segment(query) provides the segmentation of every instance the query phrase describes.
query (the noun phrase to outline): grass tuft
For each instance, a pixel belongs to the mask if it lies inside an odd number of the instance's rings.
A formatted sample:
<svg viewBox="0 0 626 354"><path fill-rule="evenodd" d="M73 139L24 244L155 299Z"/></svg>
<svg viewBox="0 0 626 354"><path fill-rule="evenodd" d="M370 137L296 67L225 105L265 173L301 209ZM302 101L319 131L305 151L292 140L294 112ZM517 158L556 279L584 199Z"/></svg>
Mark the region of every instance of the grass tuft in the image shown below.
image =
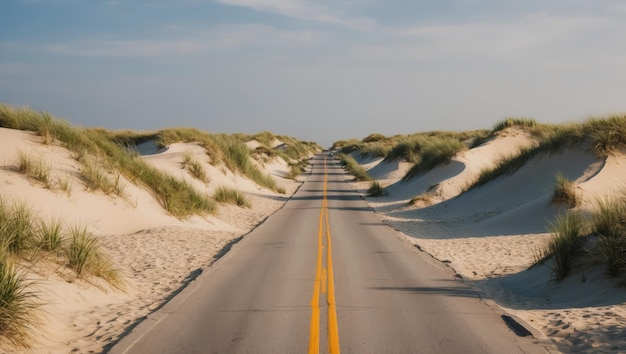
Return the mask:
<svg viewBox="0 0 626 354"><path fill-rule="evenodd" d="M106 172L88 160L82 160L82 166L80 170L80 173L84 181L87 188L91 190L100 190L106 194L112 193L114 189L114 184L109 178Z"/></svg>
<svg viewBox="0 0 626 354"><path fill-rule="evenodd" d="M205 183L210 182L203 167L201 163L194 158L190 152L184 152L183 155L183 161L182 163L183 169L187 170L192 176Z"/></svg>
<svg viewBox="0 0 626 354"><path fill-rule="evenodd" d="M0 204L1 211L0 212L0 246L13 254L18 255L24 251L31 248L35 244L36 228L33 215L29 208L23 202L15 203L12 207L7 208L2 201Z"/></svg>
<svg viewBox="0 0 626 354"><path fill-rule="evenodd" d="M68 194L68 196L71 195L72 189L72 181L70 176L66 174L67 175L59 176L57 175L56 179L56 183L57 185L60 189Z"/></svg>
<svg viewBox="0 0 626 354"><path fill-rule="evenodd" d="M593 229L599 236L595 252L601 262L605 265L607 273L612 276L617 276L626 272L626 201L624 195L612 198L598 199L591 216Z"/></svg>
<svg viewBox="0 0 626 354"><path fill-rule="evenodd" d="M59 218L51 218L48 222L42 221L44 220L39 220L39 232L38 236L37 243L42 250L49 252L56 252L60 250L64 241L64 237L62 225L62 220Z"/></svg>
<svg viewBox="0 0 626 354"><path fill-rule="evenodd" d="M580 199L576 192L576 184L560 173L556 175L556 179L555 186L552 198L552 203L566 203L569 208L573 208L577 207L580 203Z"/></svg>
<svg viewBox="0 0 626 354"><path fill-rule="evenodd" d="M411 205L415 205L420 204L424 206L427 206L432 205L434 196L435 195L431 192L425 192L425 193L415 196L411 198L408 204Z"/></svg>
<svg viewBox="0 0 626 354"><path fill-rule="evenodd" d="M351 155L341 154L339 156L341 163L348 172L354 176L356 180L363 181L371 181L372 179L364 168L360 165L358 163Z"/></svg>
<svg viewBox="0 0 626 354"><path fill-rule="evenodd" d="M17 171L27 176L28 177L43 183L46 188L51 188L51 182L50 178L51 170L51 166L42 159L34 159L32 156L28 155L22 151L19 151L16 166Z"/></svg>
<svg viewBox="0 0 626 354"><path fill-rule="evenodd" d="M40 321L37 311L39 304L37 295L33 292L28 290L30 282L25 279L24 274L19 272L4 250L0 250L0 337L13 345L23 347L29 347L28 329Z"/></svg>
<svg viewBox="0 0 626 354"><path fill-rule="evenodd" d="M306 171L306 169L305 169L308 164L308 160L304 159L296 162L291 162L289 163L290 169L289 173L287 174L286 178L293 179L295 180L296 178Z"/></svg>
<svg viewBox="0 0 626 354"><path fill-rule="evenodd" d="M597 233L611 238L615 238L619 237L626 232L626 204L623 197L618 198L605 198L597 200L591 216L593 230Z"/></svg>
<svg viewBox="0 0 626 354"><path fill-rule="evenodd" d="M543 254L553 257L553 261L552 271L558 281L565 278L571 270L574 259L579 255L583 245L583 241L582 236L586 227L582 214L575 212L571 212L560 216L550 224L549 228L551 235L544 252L539 252L540 255Z"/></svg>
<svg viewBox="0 0 626 354"><path fill-rule="evenodd" d="M407 173L403 179L403 180L407 180L416 176L419 174L427 172L439 165L449 162L456 154L468 148L456 138L450 137L443 137L441 138L431 139L425 144L424 144L420 153L420 158Z"/></svg>
<svg viewBox="0 0 626 354"><path fill-rule="evenodd" d="M248 208L252 206L244 194L237 190L232 188L226 187L220 187L215 190L214 199L219 202L233 204L242 207Z"/></svg>
<svg viewBox="0 0 626 354"><path fill-rule="evenodd" d="M85 226L73 226L68 229L69 235L68 241L65 250L68 261L68 267L74 270L79 278L88 268L91 262L96 258L98 251L98 247L96 238L94 238Z"/></svg>
<svg viewBox="0 0 626 354"><path fill-rule="evenodd" d="M373 197L378 197L386 195L387 193L382 185L377 181L372 181L368 190L368 196Z"/></svg>
<svg viewBox="0 0 626 354"><path fill-rule="evenodd" d="M500 122L495 125L492 132L497 132L511 127L518 126L530 128L535 128L538 124L535 119L521 118L507 118Z"/></svg>

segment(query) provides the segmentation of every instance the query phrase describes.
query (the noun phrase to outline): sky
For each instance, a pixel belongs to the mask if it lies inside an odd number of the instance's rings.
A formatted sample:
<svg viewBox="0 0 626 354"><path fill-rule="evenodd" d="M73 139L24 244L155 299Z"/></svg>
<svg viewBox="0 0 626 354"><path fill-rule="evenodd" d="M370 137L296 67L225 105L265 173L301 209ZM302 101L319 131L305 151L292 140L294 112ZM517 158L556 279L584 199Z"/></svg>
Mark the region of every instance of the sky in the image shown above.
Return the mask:
<svg viewBox="0 0 626 354"><path fill-rule="evenodd" d="M621 1L589 0L251 0L1 0L0 5L0 102L48 112L79 126L152 131L168 127L193 127L215 133L253 133L268 131L330 146L336 139L363 138L372 133L391 135L437 130L489 129L507 117L533 118L546 123L569 122L626 111L626 4Z"/></svg>

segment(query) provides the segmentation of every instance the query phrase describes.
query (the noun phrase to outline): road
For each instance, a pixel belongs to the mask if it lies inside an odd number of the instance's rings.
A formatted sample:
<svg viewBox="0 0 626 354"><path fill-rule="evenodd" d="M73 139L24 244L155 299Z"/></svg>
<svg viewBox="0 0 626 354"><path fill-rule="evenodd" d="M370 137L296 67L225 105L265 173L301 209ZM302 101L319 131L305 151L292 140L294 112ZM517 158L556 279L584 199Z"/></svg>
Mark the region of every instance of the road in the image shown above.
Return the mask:
<svg viewBox="0 0 626 354"><path fill-rule="evenodd" d="M111 349L111 353L345 353L547 353L530 337L519 337L505 324L500 315L448 269L421 252L380 221L346 181L345 173L335 161L320 155L312 159L312 170L306 181L283 208L247 236L163 308L151 315Z"/></svg>

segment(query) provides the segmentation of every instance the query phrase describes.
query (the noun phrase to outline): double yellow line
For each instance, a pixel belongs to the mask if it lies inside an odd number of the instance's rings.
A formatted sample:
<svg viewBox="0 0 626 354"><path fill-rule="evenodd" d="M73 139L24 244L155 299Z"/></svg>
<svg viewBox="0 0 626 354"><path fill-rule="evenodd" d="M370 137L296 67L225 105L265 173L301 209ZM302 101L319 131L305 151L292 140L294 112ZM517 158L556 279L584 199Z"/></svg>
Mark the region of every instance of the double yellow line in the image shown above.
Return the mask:
<svg viewBox="0 0 626 354"><path fill-rule="evenodd" d="M309 354L315 354L319 353L320 341L320 298L321 294L326 294L328 309L328 353L339 354L340 352L335 297L333 265L332 260L332 247L328 213L327 186L328 182L327 171L326 158L324 158L324 169L323 192L322 205L319 218L317 262L313 293L311 304L312 312L310 328ZM323 262L324 234L326 234L326 268L323 267Z"/></svg>

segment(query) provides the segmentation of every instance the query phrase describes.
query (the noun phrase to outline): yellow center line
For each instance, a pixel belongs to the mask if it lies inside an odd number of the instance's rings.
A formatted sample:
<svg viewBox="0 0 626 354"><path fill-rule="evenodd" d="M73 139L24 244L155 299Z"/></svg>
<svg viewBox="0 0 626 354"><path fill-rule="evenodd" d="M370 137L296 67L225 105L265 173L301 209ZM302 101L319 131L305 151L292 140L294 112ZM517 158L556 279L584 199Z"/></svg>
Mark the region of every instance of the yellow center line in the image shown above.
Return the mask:
<svg viewBox="0 0 626 354"><path fill-rule="evenodd" d="M310 327L309 354L315 354L319 353L320 328L319 329L320 321L320 308L319 310L320 293L321 275L323 252L322 253L323 245L323 219L320 213L318 233L318 246L316 272L314 283L314 288L313 295L311 302L312 313Z"/></svg>
<svg viewBox="0 0 626 354"><path fill-rule="evenodd" d="M326 160L324 157L324 173L322 207L320 211L318 234L318 248L316 274L314 284L313 296L311 302L312 311L310 329L309 354L319 353L320 327L320 311L319 307L320 297L320 290L324 295L328 289L327 299L328 309L328 352L332 354L340 354L335 297L334 278L332 255L332 249L329 219L327 192L327 187L328 181ZM326 268L322 269L323 259L323 236L325 230L326 236L326 245L327 249L326 258Z"/></svg>
<svg viewBox="0 0 626 354"><path fill-rule="evenodd" d="M328 209L326 206L326 214L327 242L327 257L328 279L328 293L327 297L328 305L328 333L329 353L340 353L338 328L335 298L334 279L332 256L332 250L330 228L328 220Z"/></svg>

